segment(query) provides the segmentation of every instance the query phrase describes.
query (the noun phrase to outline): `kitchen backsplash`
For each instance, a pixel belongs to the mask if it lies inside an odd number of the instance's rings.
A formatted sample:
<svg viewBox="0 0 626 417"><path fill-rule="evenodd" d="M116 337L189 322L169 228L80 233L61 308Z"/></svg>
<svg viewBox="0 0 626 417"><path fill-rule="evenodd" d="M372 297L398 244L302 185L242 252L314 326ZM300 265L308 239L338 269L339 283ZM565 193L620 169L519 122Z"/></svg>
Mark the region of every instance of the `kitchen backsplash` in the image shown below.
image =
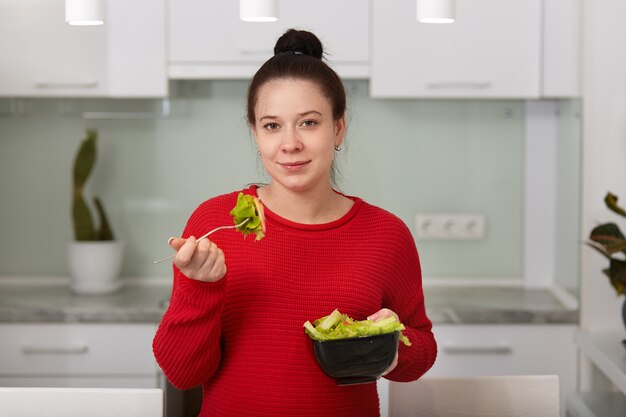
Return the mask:
<svg viewBox="0 0 626 417"><path fill-rule="evenodd" d="M206 198L245 187L247 183L267 181L244 118L246 81L173 81L169 109L160 107L158 100L28 99L16 103L1 99L0 137L0 276L66 276L66 243L72 238L70 218L70 173L74 155L87 127L99 129L99 159L88 187L89 195L100 195L109 212L115 233L126 242L123 276L167 276L172 272L168 263L153 265L151 261L169 254L168 237L180 234L191 211ZM348 81L349 105L347 143L339 153L341 191L359 196L400 216L415 233L415 213L468 213L486 216L486 238L474 241L439 241L417 240L425 278L514 278L523 276L524 102L520 100L375 100L370 98L366 81ZM577 102L562 102L558 159L558 178L571 182L578 173L579 149ZM577 239L556 251L557 258L570 261L578 243L577 232L557 222L557 239ZM577 268L564 266L557 275L565 287L575 287ZM577 198L578 181L573 188L557 189L557 204ZM102 117L102 111L123 113L112 119L84 119L80 113L91 112L91 117ZM169 111L168 117L161 117L160 111Z"/></svg>

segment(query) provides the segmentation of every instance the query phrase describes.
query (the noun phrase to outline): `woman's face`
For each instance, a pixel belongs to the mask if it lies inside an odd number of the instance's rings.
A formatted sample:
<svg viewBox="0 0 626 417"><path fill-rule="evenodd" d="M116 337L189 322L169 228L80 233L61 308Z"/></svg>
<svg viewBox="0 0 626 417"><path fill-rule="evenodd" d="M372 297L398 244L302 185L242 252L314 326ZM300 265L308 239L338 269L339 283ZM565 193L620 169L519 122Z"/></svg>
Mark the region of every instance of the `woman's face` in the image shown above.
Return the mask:
<svg viewBox="0 0 626 417"><path fill-rule="evenodd" d="M330 100L324 96L318 86L311 81L292 79L276 79L265 84L259 89L257 102L254 108L255 123L252 127L265 169L278 185L294 191L302 191L330 186L330 172L336 147L341 145L345 131L345 119L333 120Z"/></svg>

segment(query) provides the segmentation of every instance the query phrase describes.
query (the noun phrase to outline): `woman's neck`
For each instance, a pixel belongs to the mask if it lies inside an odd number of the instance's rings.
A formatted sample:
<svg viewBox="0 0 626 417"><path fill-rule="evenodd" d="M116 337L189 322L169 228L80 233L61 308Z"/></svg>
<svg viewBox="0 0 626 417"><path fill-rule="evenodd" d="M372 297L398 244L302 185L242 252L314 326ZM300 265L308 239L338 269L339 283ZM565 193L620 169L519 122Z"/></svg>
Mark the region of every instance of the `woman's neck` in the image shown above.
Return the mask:
<svg viewBox="0 0 626 417"><path fill-rule="evenodd" d="M332 222L340 218L348 212L354 203L353 201L342 195L337 193L329 186L325 188L307 191L294 191L279 187L271 183L269 185L258 188L257 193L263 204L267 206L269 210L284 218L298 223L307 224L320 224Z"/></svg>

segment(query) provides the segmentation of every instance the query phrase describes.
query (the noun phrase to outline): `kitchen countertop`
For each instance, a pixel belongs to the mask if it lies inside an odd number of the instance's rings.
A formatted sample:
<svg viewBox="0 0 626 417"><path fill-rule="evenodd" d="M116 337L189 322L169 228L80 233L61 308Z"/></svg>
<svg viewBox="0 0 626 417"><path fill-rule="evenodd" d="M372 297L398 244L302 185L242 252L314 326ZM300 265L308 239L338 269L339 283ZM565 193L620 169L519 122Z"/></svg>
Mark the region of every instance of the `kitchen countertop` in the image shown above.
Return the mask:
<svg viewBox="0 0 626 417"><path fill-rule="evenodd" d="M170 293L170 285L142 284L127 285L117 293L106 295L74 295L67 284L37 284L1 283L0 288L0 323L46 322L51 323L158 323L165 311ZM574 303L562 302L552 291L545 289L526 289L518 287L480 286L438 286L425 286L424 290L428 314L434 324L567 324L578 323L578 311Z"/></svg>
<svg viewBox="0 0 626 417"><path fill-rule="evenodd" d="M520 287L492 286L424 286L424 292L428 315L434 324L577 324L579 320L579 314L575 298L568 294L550 289L528 289Z"/></svg>

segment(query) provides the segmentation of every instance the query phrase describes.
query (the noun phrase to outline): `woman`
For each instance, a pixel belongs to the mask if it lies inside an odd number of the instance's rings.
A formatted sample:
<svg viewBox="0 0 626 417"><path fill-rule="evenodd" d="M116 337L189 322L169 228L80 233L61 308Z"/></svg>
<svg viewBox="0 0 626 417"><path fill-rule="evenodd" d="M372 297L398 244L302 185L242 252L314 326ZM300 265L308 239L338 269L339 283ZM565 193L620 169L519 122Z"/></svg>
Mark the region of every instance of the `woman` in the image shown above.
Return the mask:
<svg viewBox="0 0 626 417"><path fill-rule="evenodd" d="M333 162L344 141L346 100L344 88L337 74L322 61L322 44L311 32L289 30L276 42L275 53L258 71L249 86L247 116L264 166L271 179L268 185L242 190L262 200L266 217L266 236L259 242L228 229L199 242L194 238L220 225L233 224L229 212L235 205L239 191L213 198L200 205L189 219L182 238L171 239L170 244L177 252L174 261L174 283L171 301L153 342L155 358L172 384L182 389L203 385L202 416L343 416L358 417L380 416L376 384L341 386L323 373L316 362L311 339L304 333L303 323L327 315L336 308L354 318L375 320L397 314L413 346L401 346L385 378L397 381L416 380L433 365L437 347L425 312L418 256L413 239L405 224L397 217L358 198L347 196L333 189Z"/></svg>

